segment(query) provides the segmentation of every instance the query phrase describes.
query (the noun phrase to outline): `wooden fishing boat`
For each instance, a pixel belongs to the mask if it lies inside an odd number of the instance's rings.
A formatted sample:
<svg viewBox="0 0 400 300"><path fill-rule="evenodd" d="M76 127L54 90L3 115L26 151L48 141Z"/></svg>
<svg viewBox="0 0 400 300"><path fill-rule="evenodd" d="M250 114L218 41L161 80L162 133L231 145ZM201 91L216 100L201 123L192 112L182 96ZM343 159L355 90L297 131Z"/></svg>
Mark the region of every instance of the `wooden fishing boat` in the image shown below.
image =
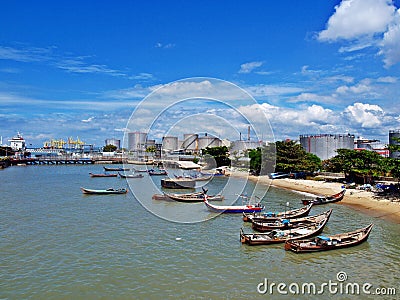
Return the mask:
<svg viewBox="0 0 400 300"><path fill-rule="evenodd" d="M290 250L297 253L315 252L331 250L355 246L365 242L368 238L374 224L371 224L363 228L350 232L344 233L328 236L318 236L314 238L305 240L301 239L297 240L290 240L286 241L285 246L285 250Z"/></svg>
<svg viewBox="0 0 400 300"><path fill-rule="evenodd" d="M252 220L259 222L259 221L272 222L277 221L283 219L290 219L308 216L312 207L312 204L310 204L297 209L273 213L275 212L268 212L260 214L252 213L243 213L243 221L246 222L252 222Z"/></svg>
<svg viewBox="0 0 400 300"><path fill-rule="evenodd" d="M194 189L195 187L195 181L191 179L179 178L174 178L176 179L170 178L165 178L161 180L161 185L163 188L176 189Z"/></svg>
<svg viewBox="0 0 400 300"><path fill-rule="evenodd" d="M103 167L105 171L128 171L131 169L127 168L117 167L116 168L108 167Z"/></svg>
<svg viewBox="0 0 400 300"><path fill-rule="evenodd" d="M319 222L305 225L294 229L277 230L273 230L268 232L262 233L244 233L243 228L241 228L240 233L240 239L243 244L252 245L265 245L270 244L283 243L289 240L294 240L307 238L318 234L322 232L325 226L328 221L332 211L332 209L326 213L325 218L321 219Z"/></svg>
<svg viewBox="0 0 400 300"><path fill-rule="evenodd" d="M165 197L175 201L182 202L200 202L204 201L204 193L202 192L198 192L196 193L179 194L175 193L164 193ZM207 196L207 200L210 201L221 201L225 198L221 195L220 194L216 195L213 195Z"/></svg>
<svg viewBox="0 0 400 300"><path fill-rule="evenodd" d="M296 228L310 224L319 222L321 219L325 218L328 213L328 211L317 215L298 218L290 219L279 219L275 221L258 221L252 220L252 227L255 231L262 232L267 232L276 229L292 229Z"/></svg>
<svg viewBox="0 0 400 300"><path fill-rule="evenodd" d="M152 176L158 176L167 175L167 171L165 170L159 170L157 171L153 169L149 169L148 172L149 175Z"/></svg>
<svg viewBox="0 0 400 300"><path fill-rule="evenodd" d="M85 194L94 194L98 195L115 194L125 194L129 191L128 190L124 188L118 189L114 189L112 188L99 190L95 189L89 189L81 187L82 192Z"/></svg>
<svg viewBox="0 0 400 300"><path fill-rule="evenodd" d="M99 174L90 173L88 174L92 177L116 177L119 175L117 174L107 174L109 173Z"/></svg>
<svg viewBox="0 0 400 300"><path fill-rule="evenodd" d="M263 210L265 208L260 203L243 205L232 205L228 206L222 205L216 205L209 203L207 195L204 195L204 202L206 206L210 211L222 213L244 213L244 212L248 213L255 212L259 212Z"/></svg>
<svg viewBox="0 0 400 300"><path fill-rule="evenodd" d="M344 198L345 192L347 190L343 189L342 191L333 195L325 197L317 197L314 199L302 199L302 203L305 205L311 204L312 203L314 205L318 205L332 203L341 201Z"/></svg>
<svg viewBox="0 0 400 300"><path fill-rule="evenodd" d="M123 174L119 172L118 171L118 175L122 178L142 178L145 177L141 174Z"/></svg>

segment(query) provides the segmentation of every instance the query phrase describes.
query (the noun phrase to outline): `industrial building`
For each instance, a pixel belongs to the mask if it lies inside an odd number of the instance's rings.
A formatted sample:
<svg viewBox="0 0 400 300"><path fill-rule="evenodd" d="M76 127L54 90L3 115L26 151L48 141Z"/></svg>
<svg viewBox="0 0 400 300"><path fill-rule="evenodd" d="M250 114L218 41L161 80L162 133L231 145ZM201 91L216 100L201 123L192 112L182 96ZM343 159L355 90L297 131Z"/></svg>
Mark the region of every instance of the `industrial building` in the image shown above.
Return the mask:
<svg viewBox="0 0 400 300"><path fill-rule="evenodd" d="M354 140L355 136L350 134L317 134L315 135L300 135L300 143L304 149L308 152L316 155L322 160L329 159L337 155L337 149L354 149Z"/></svg>
<svg viewBox="0 0 400 300"><path fill-rule="evenodd" d="M358 151L365 150L373 151L384 157L389 157L389 151L385 145L378 140L374 139L375 140L366 139L359 137L358 137L354 144L354 150L360 150Z"/></svg>
<svg viewBox="0 0 400 300"><path fill-rule="evenodd" d="M112 145L118 148L116 149L119 150L121 149L121 140L113 138L109 139L106 139L105 141L105 145Z"/></svg>
<svg viewBox="0 0 400 300"><path fill-rule="evenodd" d="M400 145L400 129L396 130L390 130L389 133L389 145ZM400 152L398 151L391 151L389 155L390 158L400 158Z"/></svg>

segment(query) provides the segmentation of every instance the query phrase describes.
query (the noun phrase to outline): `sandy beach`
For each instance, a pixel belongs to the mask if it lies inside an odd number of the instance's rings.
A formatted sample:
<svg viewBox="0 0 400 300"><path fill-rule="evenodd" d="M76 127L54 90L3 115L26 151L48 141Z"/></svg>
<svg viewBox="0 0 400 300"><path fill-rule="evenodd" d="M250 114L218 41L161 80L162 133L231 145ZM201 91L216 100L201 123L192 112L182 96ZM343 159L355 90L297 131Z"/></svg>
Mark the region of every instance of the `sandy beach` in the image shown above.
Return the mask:
<svg viewBox="0 0 400 300"><path fill-rule="evenodd" d="M343 200L337 203L337 205L345 205L377 218L381 218L393 222L400 224L400 202L390 202L392 201L382 198L376 199L373 192L354 189L348 189ZM272 180L265 176L249 176L249 179L261 183L259 184L271 185L275 187L310 193L317 195L331 195L340 191L343 184L339 183L309 180L283 179L276 179Z"/></svg>

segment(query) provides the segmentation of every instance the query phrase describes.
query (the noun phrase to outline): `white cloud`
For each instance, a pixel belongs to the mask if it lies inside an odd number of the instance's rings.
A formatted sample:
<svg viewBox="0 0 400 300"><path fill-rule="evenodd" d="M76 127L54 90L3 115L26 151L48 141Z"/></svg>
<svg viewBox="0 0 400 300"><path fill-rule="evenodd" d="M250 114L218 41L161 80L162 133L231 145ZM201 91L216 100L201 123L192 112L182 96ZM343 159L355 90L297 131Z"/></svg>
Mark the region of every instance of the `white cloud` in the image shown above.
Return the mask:
<svg viewBox="0 0 400 300"><path fill-rule="evenodd" d="M154 78L154 76L152 74L143 72L141 73L140 73L136 75L130 77L130 79L141 80L150 80Z"/></svg>
<svg viewBox="0 0 400 300"><path fill-rule="evenodd" d="M351 86L347 86L345 85L341 86L336 89L336 92L340 94L344 94L348 93L359 94L370 92L372 88L371 88L368 81L363 81L365 82L360 82L359 84Z"/></svg>
<svg viewBox="0 0 400 300"><path fill-rule="evenodd" d="M362 128L370 128L379 127L382 123L381 119L382 119L384 115L384 111L380 106L376 105L367 104L361 103L356 103L347 107L343 112L347 115L351 122L355 122L361 125Z"/></svg>
<svg viewBox="0 0 400 300"><path fill-rule="evenodd" d="M400 62L400 8L396 13L395 17L389 26L388 30L384 34L383 39L380 44L381 48L379 54L384 56L383 60L387 68L399 62Z"/></svg>
<svg viewBox="0 0 400 300"><path fill-rule="evenodd" d="M389 23L391 22L395 8L391 0L343 0L340 4L335 7L335 12L328 20L327 28L319 33L318 38L321 41L335 41L339 39L356 39L362 36L368 35L369 36L379 33L385 32Z"/></svg>
<svg viewBox="0 0 400 300"><path fill-rule="evenodd" d="M302 93L298 95L289 99L288 102L294 103L303 102L309 102L328 103L335 103L339 100L336 97L327 95L320 95L312 93Z"/></svg>
<svg viewBox="0 0 400 300"><path fill-rule="evenodd" d="M169 43L165 44L158 42L157 42L154 47L156 48L169 49L174 48L176 45L173 43Z"/></svg>
<svg viewBox="0 0 400 300"><path fill-rule="evenodd" d="M387 76L385 77L379 77L377 80L377 82L384 83L395 83L397 82L397 78L392 76Z"/></svg>
<svg viewBox="0 0 400 300"><path fill-rule="evenodd" d="M380 49L378 54L383 56L383 59L386 69L400 62L400 10L396 10L392 0L343 0L340 4L335 7L335 12L329 19L325 30L318 33L318 40L322 42L330 42L345 41L350 44L340 47L339 52L348 52L359 51L368 47L374 46Z"/></svg>
<svg viewBox="0 0 400 300"><path fill-rule="evenodd" d="M258 68L263 65L263 62L261 61L253 61L255 62L250 62L242 64L238 73L241 73L246 74L251 73L254 69Z"/></svg>
<svg viewBox="0 0 400 300"><path fill-rule="evenodd" d="M81 122L86 123L88 123L92 121L95 117L88 117L90 118L81 120Z"/></svg>

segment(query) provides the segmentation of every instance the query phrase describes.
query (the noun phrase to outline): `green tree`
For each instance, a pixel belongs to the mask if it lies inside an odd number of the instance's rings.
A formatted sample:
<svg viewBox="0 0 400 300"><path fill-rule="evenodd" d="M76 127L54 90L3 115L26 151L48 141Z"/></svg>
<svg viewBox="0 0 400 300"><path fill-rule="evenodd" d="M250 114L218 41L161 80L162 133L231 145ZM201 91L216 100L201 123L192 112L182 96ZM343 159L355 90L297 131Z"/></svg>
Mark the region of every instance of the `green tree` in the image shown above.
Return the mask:
<svg viewBox="0 0 400 300"><path fill-rule="evenodd" d="M103 152L113 152L118 149L117 148L115 145L109 144L103 147Z"/></svg>
<svg viewBox="0 0 400 300"><path fill-rule="evenodd" d="M230 166L231 162L229 158L229 151L227 147L225 146L222 146L218 147L206 147L208 148L202 150L202 155L203 153L204 158L209 166L213 166L216 165L216 167L225 166ZM215 160L215 164L213 163Z"/></svg>
<svg viewBox="0 0 400 300"><path fill-rule="evenodd" d="M276 142L276 171L284 172L301 171L315 171L321 168L321 163L320 159L316 156L312 154L306 152L302 146L294 141L288 140L290 141L280 141Z"/></svg>
<svg viewBox="0 0 400 300"><path fill-rule="evenodd" d="M328 160L324 161L324 168L326 171L337 172L343 172L347 180L358 182L372 182L373 177L385 175L387 168L387 164L382 156L373 151L364 150L338 149L338 154L334 157Z"/></svg>

